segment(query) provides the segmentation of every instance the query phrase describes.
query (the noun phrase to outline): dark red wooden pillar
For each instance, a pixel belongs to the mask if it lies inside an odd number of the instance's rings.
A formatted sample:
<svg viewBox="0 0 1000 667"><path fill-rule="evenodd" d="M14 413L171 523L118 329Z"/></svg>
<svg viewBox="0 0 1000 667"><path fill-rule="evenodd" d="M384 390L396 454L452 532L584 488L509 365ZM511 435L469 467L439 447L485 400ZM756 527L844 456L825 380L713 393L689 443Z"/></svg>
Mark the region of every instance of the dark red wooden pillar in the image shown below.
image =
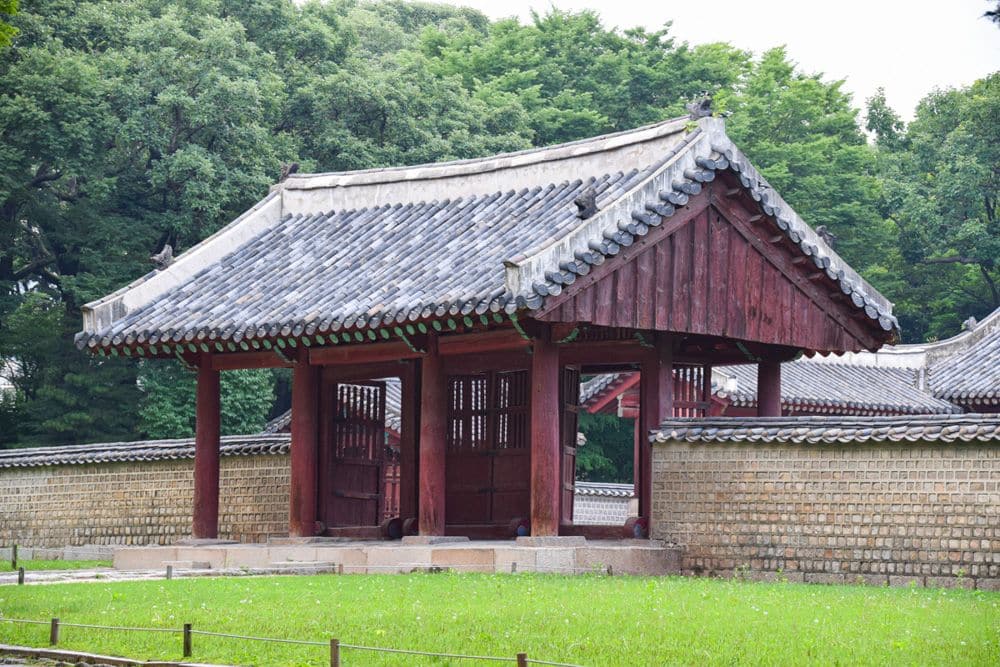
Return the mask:
<svg viewBox="0 0 1000 667"><path fill-rule="evenodd" d="M560 375L560 365L557 345L552 342L550 329L546 327L534 341L532 352L530 421L531 425L531 466L530 495L531 531L533 536L554 536L559 535L561 482L560 467L561 458L560 443L560 413L561 409L559 389Z"/></svg>
<svg viewBox="0 0 1000 667"><path fill-rule="evenodd" d="M317 511L318 459L318 435L320 367L308 364L308 349L302 349L293 368L291 422L289 525L289 534L293 537L309 537L315 535Z"/></svg>
<svg viewBox="0 0 1000 667"><path fill-rule="evenodd" d="M672 342L668 336L657 337L655 348L648 351L642 360L640 383L640 415L639 420L641 424L634 470L636 493L639 503L639 516L649 520L651 515L652 501L652 452L649 436L650 431L658 428L663 419L673 415L673 387Z"/></svg>
<svg viewBox="0 0 1000 667"><path fill-rule="evenodd" d="M399 515L403 520L417 516L418 458L418 436L420 428L420 391L419 366L416 360L408 360L403 363L401 375L401 421L400 444L400 496Z"/></svg>
<svg viewBox="0 0 1000 667"><path fill-rule="evenodd" d="M211 356L203 355L198 369L196 395L196 419L193 518L192 537L200 539L214 539L218 537L220 444L220 378L219 371L212 369Z"/></svg>
<svg viewBox="0 0 1000 667"><path fill-rule="evenodd" d="M427 344L427 351L421 361L420 383L419 491L418 523L420 535L445 535L445 499L447 392L445 371L438 349L436 336L429 334Z"/></svg>
<svg viewBox="0 0 1000 667"><path fill-rule="evenodd" d="M761 361L758 365L758 416L781 416L781 363L774 361Z"/></svg>

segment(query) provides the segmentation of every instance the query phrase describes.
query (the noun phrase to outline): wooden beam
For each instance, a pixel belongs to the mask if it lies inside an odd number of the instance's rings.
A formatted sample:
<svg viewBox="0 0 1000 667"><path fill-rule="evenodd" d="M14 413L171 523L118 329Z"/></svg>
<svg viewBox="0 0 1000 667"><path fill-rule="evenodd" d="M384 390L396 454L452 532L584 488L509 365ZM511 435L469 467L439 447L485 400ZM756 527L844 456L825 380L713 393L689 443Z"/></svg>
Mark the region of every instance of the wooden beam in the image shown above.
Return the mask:
<svg viewBox="0 0 1000 667"><path fill-rule="evenodd" d="M781 416L781 362L768 360L758 363L758 379L757 404L758 416L771 417Z"/></svg>
<svg viewBox="0 0 1000 667"><path fill-rule="evenodd" d="M623 364L640 362L644 355L645 348L636 340L625 340L621 341L613 341L570 343L558 346L560 363L566 365L592 364L598 361L609 364Z"/></svg>
<svg viewBox="0 0 1000 667"><path fill-rule="evenodd" d="M527 351L529 347L529 341L524 339L520 334L512 329L501 329L503 330L486 331L469 334L452 335L439 338L439 353L443 356L449 356L467 354L480 354L488 352L511 351Z"/></svg>
<svg viewBox="0 0 1000 667"><path fill-rule="evenodd" d="M218 534L219 482L220 458L220 380L219 371L213 369L210 356L204 358L198 368L196 395L196 421L193 514L192 536L197 539L216 539Z"/></svg>
<svg viewBox="0 0 1000 667"><path fill-rule="evenodd" d="M531 405L530 414L531 452L530 499L531 531L533 536L555 536L559 535L561 487L560 471L561 463L560 430L560 419L562 407L560 403L560 357L558 348L551 339L551 332L546 327L533 343L531 375Z"/></svg>
<svg viewBox="0 0 1000 667"><path fill-rule="evenodd" d="M446 530L445 515L446 456L447 392L446 376L442 358L437 348L437 335L429 335L427 341L427 352L421 360L420 430L419 451L419 501L418 518L419 532L423 535L444 535Z"/></svg>
<svg viewBox="0 0 1000 667"><path fill-rule="evenodd" d="M274 351L256 351L252 352L220 353L212 354L212 368L219 371L289 367L293 365L280 357Z"/></svg>
<svg viewBox="0 0 1000 667"><path fill-rule="evenodd" d="M308 350L302 349L299 353L299 362L294 365L292 384L289 523L289 534L293 537L310 537L314 535L317 515L318 453L318 425L320 373L319 367L308 364Z"/></svg>
<svg viewBox="0 0 1000 667"><path fill-rule="evenodd" d="M418 358L422 356L421 353L413 351L404 342L397 341L393 342L338 346L334 347L314 348L309 350L309 363L313 365L356 365L360 364Z"/></svg>
<svg viewBox="0 0 1000 667"><path fill-rule="evenodd" d="M418 478L418 437L420 426L420 366L418 361L410 360L403 363L403 369L400 375L401 385L400 474L399 488L400 494L399 517L404 520L417 516Z"/></svg>
<svg viewBox="0 0 1000 667"><path fill-rule="evenodd" d="M640 399L640 431L635 455L634 474L636 493L639 503L639 517L651 520L652 496L652 449L649 440L649 432L659 427L662 420L673 414L673 367L672 340L668 335L657 336L655 348L647 351L641 365Z"/></svg>

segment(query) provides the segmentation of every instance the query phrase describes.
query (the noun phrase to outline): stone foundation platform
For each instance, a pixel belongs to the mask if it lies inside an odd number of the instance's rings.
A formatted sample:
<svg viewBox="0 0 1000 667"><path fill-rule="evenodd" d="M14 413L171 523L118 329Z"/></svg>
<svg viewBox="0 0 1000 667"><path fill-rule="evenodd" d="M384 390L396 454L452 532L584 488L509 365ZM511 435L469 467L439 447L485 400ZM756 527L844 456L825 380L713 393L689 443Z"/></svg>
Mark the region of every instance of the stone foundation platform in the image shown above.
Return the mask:
<svg viewBox="0 0 1000 667"><path fill-rule="evenodd" d="M350 574L402 573L440 569L458 572L506 573L515 572L578 573L596 572L637 575L662 575L680 573L681 550L654 540L587 540L568 537L563 545L557 539L540 546L519 544L514 541L451 541L433 544L418 544L383 541L335 540L320 542L312 540L299 544L285 543L154 546L117 548L114 554L114 567L120 570L165 569L168 564L176 568L207 568L212 569L335 566Z"/></svg>

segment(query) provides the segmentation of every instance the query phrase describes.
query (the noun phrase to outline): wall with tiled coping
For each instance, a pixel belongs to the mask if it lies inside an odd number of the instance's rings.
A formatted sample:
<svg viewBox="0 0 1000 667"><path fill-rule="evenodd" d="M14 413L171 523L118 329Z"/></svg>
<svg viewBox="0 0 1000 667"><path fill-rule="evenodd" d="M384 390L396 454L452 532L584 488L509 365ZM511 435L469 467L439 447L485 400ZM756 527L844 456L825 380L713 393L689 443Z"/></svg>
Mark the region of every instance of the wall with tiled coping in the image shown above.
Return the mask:
<svg viewBox="0 0 1000 667"><path fill-rule="evenodd" d="M170 544L190 534L193 490L193 462L192 458L138 462L88 463L0 469L0 547L16 543L27 546L52 547L91 545L137 545ZM288 535L289 461L287 453L246 456L222 456L220 476L220 537L246 542L263 542L270 536ZM578 494L575 499L574 516L582 524L623 523L634 509L633 498Z"/></svg>
<svg viewBox="0 0 1000 667"><path fill-rule="evenodd" d="M685 573L831 583L958 585L1000 590L1000 447L982 443L957 444L897 443L830 445L693 443L670 441L654 445L653 504L653 537L675 542L683 548L682 568Z"/></svg>

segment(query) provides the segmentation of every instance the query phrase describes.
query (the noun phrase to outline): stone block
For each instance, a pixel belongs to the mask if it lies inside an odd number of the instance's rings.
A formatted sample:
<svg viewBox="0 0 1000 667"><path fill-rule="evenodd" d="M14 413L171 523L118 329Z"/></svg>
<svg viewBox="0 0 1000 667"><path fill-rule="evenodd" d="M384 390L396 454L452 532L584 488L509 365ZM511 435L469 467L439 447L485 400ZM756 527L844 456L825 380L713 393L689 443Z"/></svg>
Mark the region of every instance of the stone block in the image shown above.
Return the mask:
<svg viewBox="0 0 1000 667"><path fill-rule="evenodd" d="M924 586L924 577L920 576L913 576L893 575L889 577L889 585L895 587Z"/></svg>
<svg viewBox="0 0 1000 667"><path fill-rule="evenodd" d="M404 546L426 546L446 544L465 543L471 542L469 538L464 536L443 536L421 535L402 536L401 543Z"/></svg>
<svg viewBox="0 0 1000 667"><path fill-rule="evenodd" d="M177 557L174 559L180 561L207 562L212 569L219 569L225 567L227 547L221 546L217 547L176 547Z"/></svg>
<svg viewBox="0 0 1000 667"><path fill-rule="evenodd" d="M437 548L432 551L432 565L449 568L457 572L484 572L491 573L495 571L494 552L489 546L481 548Z"/></svg>
<svg viewBox="0 0 1000 667"><path fill-rule="evenodd" d="M589 546L576 549L577 568L592 570L596 572L606 572L610 565L613 574L643 575L650 576L657 575L680 574L679 550L660 547L624 546Z"/></svg>
<svg viewBox="0 0 1000 667"><path fill-rule="evenodd" d="M930 588L961 588L970 590L975 588L975 580L968 577L940 576L928 576L926 579L926 586Z"/></svg>
<svg viewBox="0 0 1000 667"><path fill-rule="evenodd" d="M556 573L573 574L577 567L575 548L566 548L544 547L546 548L535 548L535 570L544 573Z"/></svg>
<svg viewBox="0 0 1000 667"><path fill-rule="evenodd" d="M417 568L426 568L432 566L432 547L408 547L404 546L382 547L367 547L369 573L405 573Z"/></svg>
<svg viewBox="0 0 1000 667"><path fill-rule="evenodd" d="M977 590L994 591L1000 591L1000 578L979 578L975 581Z"/></svg>
<svg viewBox="0 0 1000 667"><path fill-rule="evenodd" d="M587 542L586 538L581 536L520 536L515 539L516 546L531 547L568 547L585 546Z"/></svg>
<svg viewBox="0 0 1000 667"><path fill-rule="evenodd" d="M269 556L272 563L287 562L313 562L317 560L317 547L309 545L280 545L268 547Z"/></svg>
<svg viewBox="0 0 1000 667"><path fill-rule="evenodd" d="M177 551L176 547L127 547L114 550L113 565L118 570L138 570L163 569L166 561L178 561Z"/></svg>
<svg viewBox="0 0 1000 667"><path fill-rule="evenodd" d="M534 571L536 567L536 555L539 549L531 548L525 548L509 546L500 546L494 548L494 563L495 571L499 573L510 573L512 570L512 564L516 563L518 572Z"/></svg>

